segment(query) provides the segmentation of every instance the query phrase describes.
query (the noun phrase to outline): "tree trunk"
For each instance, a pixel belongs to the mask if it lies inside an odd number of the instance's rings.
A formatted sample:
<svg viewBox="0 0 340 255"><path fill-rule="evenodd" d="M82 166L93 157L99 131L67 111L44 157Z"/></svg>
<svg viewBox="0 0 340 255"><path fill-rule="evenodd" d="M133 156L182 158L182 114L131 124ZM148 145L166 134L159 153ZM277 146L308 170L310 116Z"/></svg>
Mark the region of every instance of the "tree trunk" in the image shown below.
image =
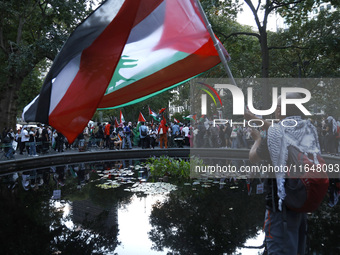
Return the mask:
<svg viewBox="0 0 340 255"><path fill-rule="evenodd" d="M267 38L267 33L264 29L263 31L260 31L260 36L261 54L262 61L261 74L262 78L268 78L269 76L269 54Z"/></svg>
<svg viewBox="0 0 340 255"><path fill-rule="evenodd" d="M16 130L17 116L17 110L18 93L22 80L16 80L14 81L8 81L7 84L7 88L3 93L0 103L0 128L1 132L5 127L9 128L13 128L14 132Z"/></svg>
<svg viewBox="0 0 340 255"><path fill-rule="evenodd" d="M269 101L270 97L271 99L271 93L270 95L269 86L270 86L268 83L267 78L269 78L269 52L267 38L267 34L266 30L262 27L260 30L259 28L260 36L261 56L262 63L261 70L261 75L263 79L262 89L263 101L262 108L264 109L268 109L270 108Z"/></svg>

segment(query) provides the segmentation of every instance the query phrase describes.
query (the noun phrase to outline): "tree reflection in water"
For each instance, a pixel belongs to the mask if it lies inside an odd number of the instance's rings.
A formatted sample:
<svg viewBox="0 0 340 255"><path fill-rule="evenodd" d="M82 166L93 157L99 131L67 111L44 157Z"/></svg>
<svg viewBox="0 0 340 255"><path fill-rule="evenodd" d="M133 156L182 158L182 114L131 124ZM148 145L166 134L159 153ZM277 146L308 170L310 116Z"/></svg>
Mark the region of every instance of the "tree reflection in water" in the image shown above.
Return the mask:
<svg viewBox="0 0 340 255"><path fill-rule="evenodd" d="M44 184L37 189L24 190L19 177L19 185L12 189L11 176L0 176L0 226L1 254L98 254L113 254L119 244L118 237L119 228L117 217L117 209L130 203L133 193L124 191L124 186L114 189L107 190L96 187L97 182L90 181L78 189L87 174L91 175L90 180L100 179L97 171L114 168L117 162L106 162L104 163L94 163L78 166L77 176L72 175L69 171L65 171L65 182L63 187L58 186L62 191L62 205L70 204L73 210L66 219L62 208L57 209L51 199L53 192L57 187L50 169L45 169ZM209 188L179 185L178 189L170 193L165 200L154 205L149 220L152 227L148 235L153 243L153 249L160 251L165 249L173 251L173 254L231 254L243 245L247 239L252 238L262 229L265 208L263 195L247 195L246 184L243 180L238 182L238 188L233 188L234 184L228 183L221 189L216 186ZM329 209L325 201L318 211L308 216L309 224L309 238L308 245L310 254L340 254L339 243L340 232L339 215L339 205Z"/></svg>
<svg viewBox="0 0 340 255"><path fill-rule="evenodd" d="M308 216L308 223L309 227L308 234L309 239L307 244L311 252L316 255L320 254L335 255L340 254L340 244L339 240L340 236L340 220L339 222L340 214L340 204L332 208L327 206L327 198L317 211L313 213Z"/></svg>
<svg viewBox="0 0 340 255"><path fill-rule="evenodd" d="M73 178L68 170L65 175L65 186L57 188L62 189L62 205L71 204L73 211L69 217L63 217L63 206L56 208L54 202L51 198L54 191L57 187L48 168L40 171L47 173L44 184L38 188L33 188L29 190L24 190L21 184L22 180L19 176L18 183L14 189L10 188L12 175L0 177L0 226L1 254L91 254L103 254L108 251L113 252L119 243L117 238L119 230L117 216L118 204L129 203L132 193L124 192L122 187L113 191L98 189L93 182L88 183L78 190L79 178ZM85 165L77 172L84 171L98 178L96 171L90 171L97 167L102 170L113 166L109 162L104 165ZM67 222L73 222L70 227Z"/></svg>
<svg viewBox="0 0 340 255"><path fill-rule="evenodd" d="M152 229L149 233L150 238L154 244L153 249L160 251L167 248L178 254L220 254L225 253L230 254L243 244L249 238L254 237L263 224L264 200L262 196L253 196L249 197L243 187L245 188L245 182L239 182L240 189L231 189L227 187L219 190L217 187L207 188L197 188L193 191L191 187L185 187L176 191L171 193L165 202L156 204L153 209L150 218Z"/></svg>

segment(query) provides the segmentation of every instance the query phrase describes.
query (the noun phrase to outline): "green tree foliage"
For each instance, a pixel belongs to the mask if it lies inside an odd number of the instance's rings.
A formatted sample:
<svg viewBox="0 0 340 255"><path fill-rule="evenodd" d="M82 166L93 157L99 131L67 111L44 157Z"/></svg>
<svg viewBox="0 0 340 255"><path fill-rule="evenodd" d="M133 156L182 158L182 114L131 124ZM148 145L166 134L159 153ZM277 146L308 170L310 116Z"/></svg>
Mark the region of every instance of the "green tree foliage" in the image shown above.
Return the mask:
<svg viewBox="0 0 340 255"><path fill-rule="evenodd" d="M248 6L254 16L256 26L259 32L247 35L249 35L257 37L259 41L261 49L261 77L265 78L269 77L269 65L270 59L269 52L268 39L268 35L267 28L269 15L277 11L279 13L284 17L300 17L297 19L301 20L307 16L307 12L310 11L314 3L314 0L294 0L272 1L267 1L263 3L261 0L255 1L247 0L243 0Z"/></svg>
<svg viewBox="0 0 340 255"><path fill-rule="evenodd" d="M231 19L236 18L236 16L239 6L239 0L233 1L210 0L209 0L200 0L201 5L205 12L209 15L214 14L218 14L226 17L233 18Z"/></svg>
<svg viewBox="0 0 340 255"><path fill-rule="evenodd" d="M312 11L312 9L317 7L324 2L330 2L334 7L338 8L340 3L339 0L330 0L326 1L322 0L301 0L293 1L293 4L291 4L287 5L287 3L292 0L285 0L280 3L277 1L275 2L278 2L278 6L277 11L281 16L285 17L285 20L288 24L293 25L293 24L297 25L301 25L308 21L308 12Z"/></svg>
<svg viewBox="0 0 340 255"><path fill-rule="evenodd" d="M339 12L327 13L329 12L321 12L318 17L302 24L292 24L288 30L280 33L275 33L270 36L270 43L278 46L271 49L271 76L276 77L309 78L340 78L340 72L339 68L340 58L340 54L338 49L340 44L339 33L340 33L339 18ZM338 98L340 92L339 87L335 80L326 80L321 84L313 84L308 88L312 95L315 106L317 111L323 110L328 114L338 117L340 116L340 104Z"/></svg>
<svg viewBox="0 0 340 255"><path fill-rule="evenodd" d="M307 22L307 13L322 2L309 0L305 1L299 0L269 1L256 1L244 0L245 8L249 7L252 12L257 27L257 31L248 30L229 19L219 15L210 15L213 25L215 33L222 39L227 49L231 52L232 62L230 63L232 71L236 77L301 77L305 76L312 77L329 76L332 71L333 77L337 75L333 67L326 69L331 65L338 66L338 53L333 51L338 47L337 31L338 17L310 22ZM284 37L272 32L267 31L267 27L269 15L275 12L281 14L292 25L291 32ZM264 108L269 108L269 90L270 86L264 84L262 88L262 99ZM337 1L331 1L335 6L339 6ZM312 64L317 62L321 65L316 66ZM307 28L301 32L301 26ZM311 41L311 37L319 39ZM323 61L319 61L321 56L322 55ZM248 37L246 41L242 39Z"/></svg>
<svg viewBox="0 0 340 255"><path fill-rule="evenodd" d="M188 100L190 96L190 82L186 82L186 83L180 86L178 86L174 92L173 100L173 104L178 105L183 105L183 106L188 104Z"/></svg>
<svg viewBox="0 0 340 255"><path fill-rule="evenodd" d="M32 99L36 97L39 94L41 87L43 81L41 75L41 71L45 69L44 66L43 66L39 63L24 79L20 88L18 96L18 104L17 104L19 111L25 107L26 105L30 103Z"/></svg>
<svg viewBox="0 0 340 255"><path fill-rule="evenodd" d="M248 26L241 25L237 22L223 16L217 15L213 15L211 18L211 22L214 28L214 32L219 38L222 42L229 53L231 58L231 60L229 64L232 72L235 78L259 77L261 68L261 50L260 46L256 37L243 35L250 35L253 33L252 29ZM222 77L227 75L221 64L220 68L215 68L213 72L215 72L217 78Z"/></svg>
<svg viewBox="0 0 340 255"><path fill-rule="evenodd" d="M35 68L40 63L46 59L53 60L58 51L61 47L70 33L82 19L88 15L93 2L92 0L85 1L71 0L1 0L0 3L0 100L0 126L14 126L18 109L19 92L25 78L28 77L26 82L33 83L33 77L38 77Z"/></svg>
<svg viewBox="0 0 340 255"><path fill-rule="evenodd" d="M272 63L271 76L276 77L300 77L304 78L331 77L340 77L340 71L338 67L340 62L340 54L338 49L340 45L339 35L340 31L339 20L340 16L338 12L329 13L324 11L320 13L317 19L313 19L301 25L296 24L292 24L288 30L278 33L273 33L270 38L270 44L278 46L271 48Z"/></svg>
<svg viewBox="0 0 340 255"><path fill-rule="evenodd" d="M213 27L214 32L220 39L226 48L230 53L232 60L230 63L233 75L238 78L255 77L291 77L294 71L298 70L299 66L303 68L303 60L296 59L289 62L296 62L294 69L291 65L284 69L278 64L282 59L286 59L290 57L284 50L289 48L302 50L307 47L314 50L313 55L315 56L322 48L316 48L320 45L327 45L328 52L338 46L336 38L337 32L329 32L336 26L338 17L338 12L333 13L335 17L327 20L319 20L311 22L307 22L307 15L311 10L319 5L323 1L317 0L311 0L257 1L243 0L245 1L237 1L232 5L233 1L223 1L223 4L207 0L201 2ZM278 33L267 31L267 27L269 15L276 12L284 17L291 26L290 33L283 37ZM251 27L239 25L235 20L235 9L238 13L242 8L249 8L252 12L257 30L255 32ZM222 66L221 65L206 74L205 77L219 77L226 76ZM329 63L334 63L334 55L328 55ZM338 1L330 1L336 8L339 4ZM319 43L315 40L309 41L311 37L315 38L319 37ZM296 44L296 36L300 42ZM320 72L314 76L322 76ZM295 72L296 78L300 72ZM315 45L306 46L307 43ZM323 18L328 15L323 13ZM301 30L301 26L307 27ZM271 65L275 64L274 69ZM305 54L311 53L306 51Z"/></svg>

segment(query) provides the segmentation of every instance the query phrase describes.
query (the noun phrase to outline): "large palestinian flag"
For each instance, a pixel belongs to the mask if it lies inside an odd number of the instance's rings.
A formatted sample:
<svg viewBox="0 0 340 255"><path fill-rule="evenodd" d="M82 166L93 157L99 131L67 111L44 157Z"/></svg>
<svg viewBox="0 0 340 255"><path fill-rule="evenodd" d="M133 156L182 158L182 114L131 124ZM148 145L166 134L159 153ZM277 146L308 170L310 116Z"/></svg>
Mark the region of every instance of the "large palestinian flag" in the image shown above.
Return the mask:
<svg viewBox="0 0 340 255"><path fill-rule="evenodd" d="M93 115L97 108L109 108L120 107L140 101L177 85L211 68L220 62L217 52L207 30L194 0L107 0L83 22L73 32L54 61L51 69L46 77L40 93L30 104L25 107L23 114L24 121L29 122L34 121L48 124L60 131L72 142L84 128Z"/></svg>

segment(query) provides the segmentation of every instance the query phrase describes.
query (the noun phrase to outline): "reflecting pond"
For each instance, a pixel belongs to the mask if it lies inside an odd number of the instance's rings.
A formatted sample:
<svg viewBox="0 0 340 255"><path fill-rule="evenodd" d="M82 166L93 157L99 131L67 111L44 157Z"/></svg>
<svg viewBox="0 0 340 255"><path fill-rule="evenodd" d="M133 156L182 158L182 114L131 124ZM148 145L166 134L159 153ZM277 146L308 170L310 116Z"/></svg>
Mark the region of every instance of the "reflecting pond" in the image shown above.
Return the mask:
<svg viewBox="0 0 340 255"><path fill-rule="evenodd" d="M265 208L263 195L248 194L245 180L213 180L205 179L180 182L168 178L152 179L144 165L136 161L113 161L68 165L21 172L1 177L0 220L1 254L215 254L262 254L264 250L262 246L264 237L262 230ZM308 215L309 221L308 245L310 254L340 254L339 245L340 232L339 215L339 205L329 209L326 200L317 212Z"/></svg>

